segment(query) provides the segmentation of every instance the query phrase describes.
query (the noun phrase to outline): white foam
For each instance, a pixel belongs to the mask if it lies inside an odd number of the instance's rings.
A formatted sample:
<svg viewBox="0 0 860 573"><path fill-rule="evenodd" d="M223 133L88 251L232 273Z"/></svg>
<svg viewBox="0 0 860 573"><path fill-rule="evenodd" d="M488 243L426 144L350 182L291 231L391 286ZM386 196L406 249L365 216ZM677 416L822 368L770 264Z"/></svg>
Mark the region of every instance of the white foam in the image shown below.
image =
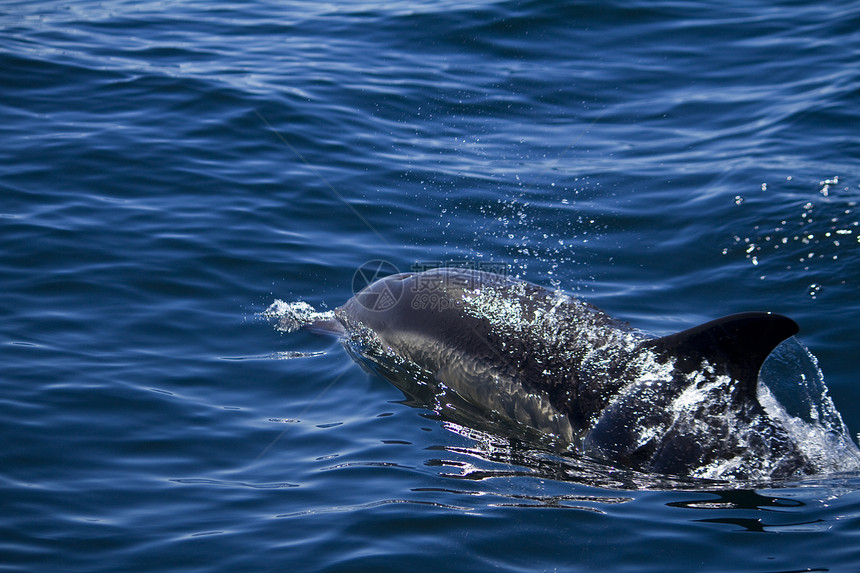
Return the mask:
<svg viewBox="0 0 860 573"><path fill-rule="evenodd" d="M276 328L282 332L293 332L314 322L321 321L330 320L334 318L334 311L321 312L317 311L309 304L303 301L287 302L277 299L263 312L259 315L269 318L274 318L278 320Z"/></svg>

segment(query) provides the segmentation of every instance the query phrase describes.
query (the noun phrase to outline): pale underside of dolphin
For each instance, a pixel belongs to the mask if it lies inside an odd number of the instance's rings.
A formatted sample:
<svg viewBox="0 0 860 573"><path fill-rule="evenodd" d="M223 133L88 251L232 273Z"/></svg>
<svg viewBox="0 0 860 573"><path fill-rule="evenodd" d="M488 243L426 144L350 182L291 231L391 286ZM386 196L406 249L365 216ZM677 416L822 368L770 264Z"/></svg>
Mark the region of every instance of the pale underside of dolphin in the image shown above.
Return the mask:
<svg viewBox="0 0 860 573"><path fill-rule="evenodd" d="M368 286L328 316L309 325L312 330L342 334L359 356L406 365L485 411L550 436L554 442L586 456L629 469L673 475L741 478L804 476L824 471L800 449L789 428L769 416L757 397L761 365L776 346L799 331L795 321L778 314L755 312L727 316L663 338L651 338L591 305L563 293L509 277L465 269L442 269L388 276Z"/></svg>

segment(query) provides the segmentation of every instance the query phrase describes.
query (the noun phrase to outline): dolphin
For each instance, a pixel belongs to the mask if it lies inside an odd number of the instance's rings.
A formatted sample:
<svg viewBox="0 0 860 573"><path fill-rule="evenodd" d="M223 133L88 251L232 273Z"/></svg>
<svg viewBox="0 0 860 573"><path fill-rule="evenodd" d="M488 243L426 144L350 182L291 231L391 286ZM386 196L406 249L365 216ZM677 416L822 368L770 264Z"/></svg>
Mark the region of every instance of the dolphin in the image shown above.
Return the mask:
<svg viewBox="0 0 860 573"><path fill-rule="evenodd" d="M467 269L441 268L420 272L394 274L375 281L332 312L317 314L308 326L312 330L341 334L360 359L397 365L417 373L486 413L540 432L560 446L612 466L674 476L749 479L811 475L821 471L785 422L770 415L757 398L761 365L776 346L800 330L791 318L768 312L750 312L723 317L668 336L654 338L570 295L508 276ZM391 369L377 370L397 384Z"/></svg>

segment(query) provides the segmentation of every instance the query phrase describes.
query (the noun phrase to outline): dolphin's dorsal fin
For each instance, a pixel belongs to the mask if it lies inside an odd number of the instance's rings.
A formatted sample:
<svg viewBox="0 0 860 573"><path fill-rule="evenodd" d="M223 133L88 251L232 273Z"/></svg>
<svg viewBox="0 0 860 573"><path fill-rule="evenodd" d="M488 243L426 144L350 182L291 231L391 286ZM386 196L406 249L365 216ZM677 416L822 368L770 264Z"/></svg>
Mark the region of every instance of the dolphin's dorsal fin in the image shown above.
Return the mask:
<svg viewBox="0 0 860 573"><path fill-rule="evenodd" d="M797 333L800 329L793 320L782 315L764 312L749 312L723 317L677 333L650 341L644 344L663 357L677 357L675 368L688 373L700 367L705 359L719 374L726 374L738 381L744 394L755 396L759 371L764 361L779 343Z"/></svg>

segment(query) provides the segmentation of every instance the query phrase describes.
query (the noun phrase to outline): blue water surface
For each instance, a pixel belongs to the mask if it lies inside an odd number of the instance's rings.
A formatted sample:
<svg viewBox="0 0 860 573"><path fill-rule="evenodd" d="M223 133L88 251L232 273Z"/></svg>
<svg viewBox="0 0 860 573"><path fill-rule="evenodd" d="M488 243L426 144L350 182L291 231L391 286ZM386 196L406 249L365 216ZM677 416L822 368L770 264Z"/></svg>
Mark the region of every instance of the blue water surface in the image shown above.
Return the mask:
<svg viewBox="0 0 860 573"><path fill-rule="evenodd" d="M860 430L857 368L860 267L860 4L838 0L658 1L286 2L27 0L0 6L0 436L0 571L536 571L854 571L860 563L860 475L840 475L755 488L606 479L596 482L547 452L441 419L353 361L337 341L302 332L282 336L258 315L276 299L305 301L318 308L334 308L352 295L355 270L376 259L403 271L429 262L503 263L522 278L571 291L638 327L662 335L732 312L767 309L789 315L801 325L800 339L817 357L831 396L852 436Z"/></svg>

